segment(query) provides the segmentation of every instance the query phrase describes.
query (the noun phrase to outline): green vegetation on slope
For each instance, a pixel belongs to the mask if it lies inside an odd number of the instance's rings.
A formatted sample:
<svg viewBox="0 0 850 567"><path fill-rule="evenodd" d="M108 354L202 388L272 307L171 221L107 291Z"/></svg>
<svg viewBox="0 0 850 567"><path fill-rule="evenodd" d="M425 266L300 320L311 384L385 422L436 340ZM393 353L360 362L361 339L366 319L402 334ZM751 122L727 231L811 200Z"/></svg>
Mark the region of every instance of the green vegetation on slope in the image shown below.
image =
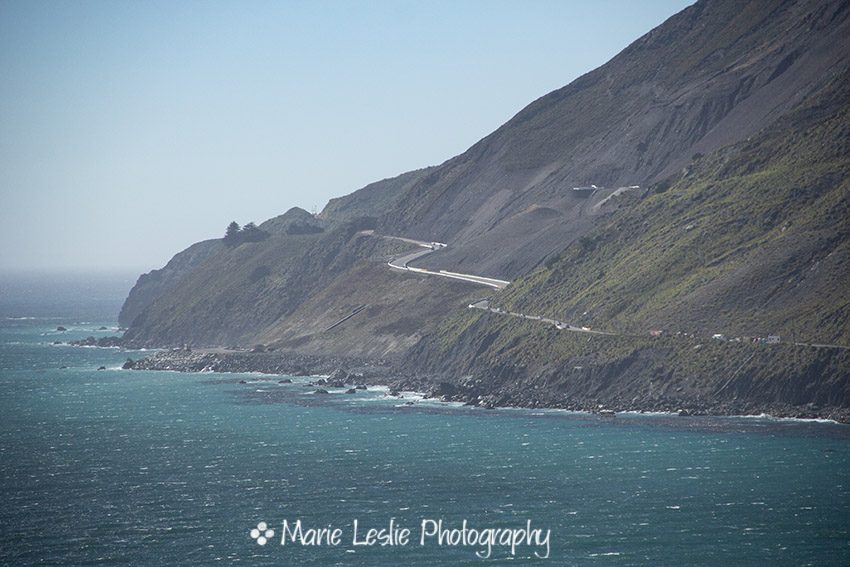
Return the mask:
<svg viewBox="0 0 850 567"><path fill-rule="evenodd" d="M850 107L850 73L835 78L809 102L755 137L705 156L698 156L680 175L647 190L619 195L620 205L591 232L565 248L558 257L490 299L504 309L617 332L615 337L556 330L551 324L472 309L458 310L410 351L405 361L410 367L448 374L463 398L481 403L580 408L611 407L739 413L768 411L788 415L821 415L816 408L846 408L850 393L850 350L791 345L793 341L850 344ZM783 344L773 345L714 341L709 336L717 332L732 336L784 335ZM696 334L650 337L650 328Z"/></svg>
<svg viewBox="0 0 850 567"><path fill-rule="evenodd" d="M269 325L291 313L317 289L322 288L357 262L381 254L387 243L371 238L353 238L364 226L355 222L349 222L321 233L307 234L274 234L260 242L245 242L232 247L225 247L184 276L178 285L149 305L138 317L124 337L133 344L164 344L227 345L248 340Z"/></svg>
<svg viewBox="0 0 850 567"><path fill-rule="evenodd" d="M654 328L699 333L721 332L730 335L782 334L801 340L850 344L850 154L850 108L846 106L849 76L837 77L816 100L757 137L706 157L700 157L672 183L663 183L641 195L619 196L625 203L598 228L563 251L556 260L513 285L499 301L512 309L615 331L643 334Z"/></svg>

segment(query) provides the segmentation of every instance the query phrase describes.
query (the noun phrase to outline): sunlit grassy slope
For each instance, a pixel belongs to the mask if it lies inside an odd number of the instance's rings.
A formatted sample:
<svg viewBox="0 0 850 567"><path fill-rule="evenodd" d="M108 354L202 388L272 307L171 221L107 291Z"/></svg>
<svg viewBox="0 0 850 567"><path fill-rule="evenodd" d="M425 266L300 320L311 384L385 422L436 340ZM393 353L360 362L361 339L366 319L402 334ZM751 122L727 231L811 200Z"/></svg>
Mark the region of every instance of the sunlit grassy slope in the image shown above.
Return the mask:
<svg viewBox="0 0 850 567"><path fill-rule="evenodd" d="M850 343L850 110L847 106L850 76L838 76L812 101L758 136L707 156L697 156L685 171L641 194L620 197L626 203L591 234L565 249L557 259L513 285L500 301L513 308L601 328L641 334L653 329L737 335L781 334L801 340Z"/></svg>

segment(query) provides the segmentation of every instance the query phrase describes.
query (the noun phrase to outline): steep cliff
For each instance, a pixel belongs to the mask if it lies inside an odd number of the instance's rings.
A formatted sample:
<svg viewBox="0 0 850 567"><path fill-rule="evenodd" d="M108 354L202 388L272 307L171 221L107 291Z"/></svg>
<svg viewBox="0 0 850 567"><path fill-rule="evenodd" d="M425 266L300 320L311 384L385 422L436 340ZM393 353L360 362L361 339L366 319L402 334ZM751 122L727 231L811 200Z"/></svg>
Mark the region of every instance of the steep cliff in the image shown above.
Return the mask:
<svg viewBox="0 0 850 567"><path fill-rule="evenodd" d="M192 272L207 260L226 249L222 239L210 239L192 245L176 255L162 268L141 275L125 300L118 318L120 326L129 327L140 313L149 305L179 284L184 277ZM321 232L324 223L303 209L295 207L285 213L264 222L259 227L262 231L272 234L311 233Z"/></svg>
<svg viewBox="0 0 850 567"><path fill-rule="evenodd" d="M183 277L191 272L213 254L221 250L223 245L220 239L213 239L196 243L176 255L162 268L141 275L127 297L118 316L119 325L123 327L129 327L143 310L170 289L178 284Z"/></svg>
<svg viewBox="0 0 850 567"><path fill-rule="evenodd" d="M850 147L850 72L834 77L803 104L755 137L694 160L683 172L647 191L626 193L618 197L624 202L597 227L545 265L489 299L491 311L475 309L458 310L407 354L406 367L449 374L457 398L490 403L587 408L599 404L609 407L742 413L767 410L787 414L789 407L821 409L816 415L841 415L846 421L850 397L850 346L850 341ZM540 317L607 334L559 330ZM769 335L779 336L779 345L753 341Z"/></svg>

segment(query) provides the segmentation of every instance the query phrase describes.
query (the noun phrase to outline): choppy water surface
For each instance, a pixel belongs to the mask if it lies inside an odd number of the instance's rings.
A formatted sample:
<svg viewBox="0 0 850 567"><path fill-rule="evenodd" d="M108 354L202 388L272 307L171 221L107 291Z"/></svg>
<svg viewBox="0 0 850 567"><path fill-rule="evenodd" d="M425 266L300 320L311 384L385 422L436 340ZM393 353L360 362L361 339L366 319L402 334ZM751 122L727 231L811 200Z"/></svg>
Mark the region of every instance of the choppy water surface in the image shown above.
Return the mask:
<svg viewBox="0 0 850 567"><path fill-rule="evenodd" d="M378 565L489 564L617 565L850 564L850 428L833 424L760 419L721 419L622 415L612 419L553 411L483 410L422 401L410 396L398 401L377 390L347 394L318 395L299 378L292 384L278 384L279 377L120 371L127 354L118 350L53 346L52 341L88 336L110 321L4 318L0 325L0 564L210 565L216 562L267 565ZM533 527L551 530L550 559L536 559L534 546L494 547L490 559L477 558L481 546L418 545L422 520L442 520L444 527L485 529ZM344 532L339 546L280 546L281 522L301 519L305 527L339 527ZM408 546L352 546L352 522L357 518L360 532L393 524L412 529ZM276 533L265 546L258 545L249 533L262 520Z"/></svg>

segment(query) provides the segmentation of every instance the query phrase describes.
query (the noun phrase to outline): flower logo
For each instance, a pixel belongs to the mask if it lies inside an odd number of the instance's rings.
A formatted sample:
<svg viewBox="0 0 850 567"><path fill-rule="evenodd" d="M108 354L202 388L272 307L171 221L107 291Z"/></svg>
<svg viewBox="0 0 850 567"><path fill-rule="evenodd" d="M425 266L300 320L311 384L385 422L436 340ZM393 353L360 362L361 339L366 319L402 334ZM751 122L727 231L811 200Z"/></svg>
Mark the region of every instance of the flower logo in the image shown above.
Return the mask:
<svg viewBox="0 0 850 567"><path fill-rule="evenodd" d="M273 537L275 533L273 529L269 529L266 522L259 522L256 527L250 531L250 537L256 541L260 545L264 545Z"/></svg>

